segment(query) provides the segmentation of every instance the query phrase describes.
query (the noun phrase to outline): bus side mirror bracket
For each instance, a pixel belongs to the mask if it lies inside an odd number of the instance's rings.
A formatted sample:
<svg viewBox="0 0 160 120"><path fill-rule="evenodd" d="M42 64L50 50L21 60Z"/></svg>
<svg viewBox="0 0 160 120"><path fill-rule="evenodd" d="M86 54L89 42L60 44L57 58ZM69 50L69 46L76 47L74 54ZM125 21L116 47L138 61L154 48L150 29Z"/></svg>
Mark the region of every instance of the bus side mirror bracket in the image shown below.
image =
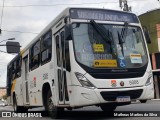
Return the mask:
<svg viewBox="0 0 160 120"><path fill-rule="evenodd" d="M145 37L147 43L150 44L151 42L151 41L148 29L144 26L143 25L143 30Z"/></svg>
<svg viewBox="0 0 160 120"><path fill-rule="evenodd" d="M67 41L72 39L71 30L71 24L66 24L64 28L65 30L65 40L67 40Z"/></svg>

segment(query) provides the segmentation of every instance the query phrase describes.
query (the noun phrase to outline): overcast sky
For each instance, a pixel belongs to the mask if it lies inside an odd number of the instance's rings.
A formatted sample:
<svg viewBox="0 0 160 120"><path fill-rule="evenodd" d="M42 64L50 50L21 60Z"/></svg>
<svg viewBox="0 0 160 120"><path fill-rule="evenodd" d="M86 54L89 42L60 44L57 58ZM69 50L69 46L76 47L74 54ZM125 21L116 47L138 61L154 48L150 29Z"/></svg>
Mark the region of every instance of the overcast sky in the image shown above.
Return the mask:
<svg viewBox="0 0 160 120"><path fill-rule="evenodd" d="M59 13L67 7L93 7L100 8L113 9L120 10L119 5L119 0L88 0L84 2L84 0L5 0L4 5L2 21L1 29L2 27L2 33L0 37L0 41L6 39L15 37L16 41L20 42L20 43L23 49L36 35L38 35L34 33L38 33L43 30L43 28L49 24ZM154 9L160 8L160 2L157 1L159 0L128 0L128 5L132 7L132 12L138 15ZM6 85L6 71L7 63L15 56L13 55L0 52L0 87ZM0 16L2 16L2 12L3 0L0 0ZM0 50L5 51L6 51L5 47L1 47ZM10 32L12 31L18 31L23 32L25 33L14 32ZM45 6L35 6L37 5L47 5ZM53 5L51 6L46 6L48 5ZM88 4L88 3L92 3L93 4ZM31 33L26 33L29 32Z"/></svg>

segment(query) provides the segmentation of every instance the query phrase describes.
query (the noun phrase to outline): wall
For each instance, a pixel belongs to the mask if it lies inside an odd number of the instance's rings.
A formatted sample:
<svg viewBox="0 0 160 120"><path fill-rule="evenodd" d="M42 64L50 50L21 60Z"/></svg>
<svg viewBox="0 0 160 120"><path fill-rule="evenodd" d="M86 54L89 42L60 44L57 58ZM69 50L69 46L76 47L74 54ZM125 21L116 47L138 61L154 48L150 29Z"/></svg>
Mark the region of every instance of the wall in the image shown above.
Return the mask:
<svg viewBox="0 0 160 120"><path fill-rule="evenodd" d="M6 89L0 89L0 98L5 95L6 95Z"/></svg>
<svg viewBox="0 0 160 120"><path fill-rule="evenodd" d="M151 11L150 11L139 16L139 18L141 22L142 26L146 26L149 31L149 32L151 39L151 44L148 44L148 48L150 53L155 53L160 52L159 50L158 43L158 35L159 33L160 34L158 30L157 32L157 24L160 24L160 9L155 10ZM158 34L157 33L158 31Z"/></svg>

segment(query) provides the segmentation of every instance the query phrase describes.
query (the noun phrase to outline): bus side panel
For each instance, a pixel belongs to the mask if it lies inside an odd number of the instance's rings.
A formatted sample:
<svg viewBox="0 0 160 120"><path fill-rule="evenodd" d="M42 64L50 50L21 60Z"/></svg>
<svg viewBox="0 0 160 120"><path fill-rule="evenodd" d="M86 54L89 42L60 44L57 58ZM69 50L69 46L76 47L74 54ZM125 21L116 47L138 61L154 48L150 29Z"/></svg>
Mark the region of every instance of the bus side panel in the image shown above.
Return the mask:
<svg viewBox="0 0 160 120"><path fill-rule="evenodd" d="M22 77L15 79L13 82L11 91L13 91L12 94L12 102L13 100L13 92L15 92L17 103L17 105L22 106L24 105L23 98L22 94L23 96L22 88Z"/></svg>
<svg viewBox="0 0 160 120"><path fill-rule="evenodd" d="M52 74L54 73L52 69L51 68L53 64L54 63L49 62L49 63L43 65L38 67L38 68L33 70L29 72L29 91L30 105L33 106L42 106L43 104L42 96L42 92L43 84L47 82L49 82L51 85L51 80L54 79Z"/></svg>
<svg viewBox="0 0 160 120"><path fill-rule="evenodd" d="M42 81L43 83L42 78L42 68L40 67L36 69L33 69L35 70L29 72L29 82L28 80L29 86L29 98L30 104L31 106L35 106L42 105L42 101L41 91ZM40 97L41 99L39 99Z"/></svg>

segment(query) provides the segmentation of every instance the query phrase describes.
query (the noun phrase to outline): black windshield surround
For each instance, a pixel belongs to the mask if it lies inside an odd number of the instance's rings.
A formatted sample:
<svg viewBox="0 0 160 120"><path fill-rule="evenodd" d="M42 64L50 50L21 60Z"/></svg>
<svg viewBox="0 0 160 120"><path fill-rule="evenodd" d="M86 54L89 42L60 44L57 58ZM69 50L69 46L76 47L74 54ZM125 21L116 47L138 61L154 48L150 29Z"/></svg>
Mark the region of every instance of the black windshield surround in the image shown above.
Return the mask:
<svg viewBox="0 0 160 120"><path fill-rule="evenodd" d="M118 78L126 78L141 77L143 76L146 70L148 63L147 65L148 61L148 58L146 52L147 54L145 46L143 42L145 41L142 38L142 46L144 50L145 57L143 58L143 62L145 58L146 59L144 64L141 66L133 68L132 67L128 68L124 68L117 66L119 67L103 67L97 68L88 66L80 62L77 58L76 52L75 52L74 52L76 60L79 65L89 74L93 77L95 78L104 79L109 79L113 78L113 75L115 79ZM73 37L74 50L75 51L76 51L75 44L76 44L75 41L75 37L74 37ZM124 25L109 25L113 27L114 26L118 27L118 26L122 27ZM74 36L74 30L78 26L74 27L73 25L73 35ZM114 46L116 45L112 40L112 45ZM118 57L113 57L118 61ZM86 23L77 23L80 24L86 24ZM138 31L141 28L137 28ZM132 28L131 29L130 27L131 31L133 31ZM138 66L138 64L134 65L137 66ZM105 24L106 26L108 25L106 24ZM88 24L90 23L87 23L87 25ZM79 24L78 27L80 26ZM133 26L128 26L131 27ZM115 51L114 49L113 52ZM119 64L118 62L116 63ZM111 34L113 34L112 32ZM111 37L110 35L109 37ZM114 39L113 37L112 39ZM117 52L117 49L116 50Z"/></svg>

